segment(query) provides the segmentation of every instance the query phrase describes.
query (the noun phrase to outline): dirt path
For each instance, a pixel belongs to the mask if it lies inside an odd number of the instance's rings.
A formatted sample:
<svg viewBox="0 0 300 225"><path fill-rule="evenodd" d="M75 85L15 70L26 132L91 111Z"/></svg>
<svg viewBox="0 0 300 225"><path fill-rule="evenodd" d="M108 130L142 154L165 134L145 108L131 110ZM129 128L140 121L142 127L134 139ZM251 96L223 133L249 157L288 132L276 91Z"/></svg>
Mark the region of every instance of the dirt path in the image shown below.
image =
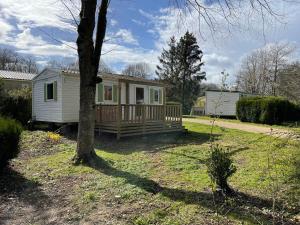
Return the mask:
<svg viewBox="0 0 300 225"><path fill-rule="evenodd" d="M295 133L291 131L282 129L266 127L262 126L247 124L240 123L236 123L220 121L216 120L214 125L221 127L231 129L235 129L244 131L248 132L265 134L266 135L271 135L276 137L289 138L295 139L300 141L300 136ZM183 118L183 122L190 122L202 124L206 125L210 125L212 124L212 120L199 119L191 118Z"/></svg>

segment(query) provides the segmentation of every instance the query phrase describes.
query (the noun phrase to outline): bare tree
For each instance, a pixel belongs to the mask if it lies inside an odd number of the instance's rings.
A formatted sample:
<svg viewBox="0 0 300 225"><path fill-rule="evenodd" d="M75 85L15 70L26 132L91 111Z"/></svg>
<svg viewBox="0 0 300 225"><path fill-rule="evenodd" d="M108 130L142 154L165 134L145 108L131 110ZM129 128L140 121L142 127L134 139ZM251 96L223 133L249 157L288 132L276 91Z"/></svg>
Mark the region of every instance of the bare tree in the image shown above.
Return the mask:
<svg viewBox="0 0 300 225"><path fill-rule="evenodd" d="M10 49L4 48L0 48L0 69L3 70L17 71L21 72L32 73L36 73L38 72L38 68L36 62L34 58L30 56L25 57L20 55L14 51Z"/></svg>
<svg viewBox="0 0 300 225"><path fill-rule="evenodd" d="M114 73L113 69L108 66L102 59L100 62L98 71L101 73ZM67 65L67 69L74 70L79 70L79 64L78 60L74 61L76 62L70 63Z"/></svg>
<svg viewBox="0 0 300 225"><path fill-rule="evenodd" d="M264 48L258 49L249 54L242 62L241 67L238 73L236 78L237 86L239 90L254 94L269 95L276 95L276 91L278 86L278 72L287 64L290 55L294 52L295 48L294 46L288 43L277 43L268 45Z"/></svg>
<svg viewBox="0 0 300 225"><path fill-rule="evenodd" d="M133 76L137 77L146 78L150 77L151 71L151 70L148 64L143 62L139 63L137 63L128 65L122 72L122 74L129 75L129 76Z"/></svg>
<svg viewBox="0 0 300 225"><path fill-rule="evenodd" d="M283 68L287 63L288 61L288 57L294 52L296 48L292 45L288 43L279 43L281 44L277 44L270 46L270 52L271 66L272 64L271 70L272 74L271 78L272 84L272 93L275 97L277 95L278 83L278 74L279 70Z"/></svg>
<svg viewBox="0 0 300 225"><path fill-rule="evenodd" d="M47 63L46 67L49 67L64 70L70 70L79 71L79 61L77 60L70 63L71 62L67 62L64 60L59 61L57 60L51 60ZM102 59L99 64L99 68L98 70L101 74L101 72L106 73L114 73L114 72Z"/></svg>
<svg viewBox="0 0 300 225"><path fill-rule="evenodd" d="M107 11L109 4L109 0L102 0L98 10L97 20L96 22L97 0L81 0L80 21L78 25L78 35L77 42L79 62L80 80L80 103L79 120L76 155L74 157L74 163L85 163L91 165L95 163L96 154L94 150L94 139L95 117L95 100L96 84L103 81L101 78L97 77L102 47L106 31L107 19ZM93 38L95 26L96 26L96 37L94 42Z"/></svg>
<svg viewBox="0 0 300 225"><path fill-rule="evenodd" d="M268 56L265 50L263 49L258 49L246 57L242 62L241 67L237 75L237 86L239 90L249 93L256 94L268 94L267 86L268 86L269 73L268 68L270 68Z"/></svg>
<svg viewBox="0 0 300 225"><path fill-rule="evenodd" d="M277 90L279 95L286 97L290 100L300 103L300 62L296 62L285 66L280 70L278 72L278 85Z"/></svg>

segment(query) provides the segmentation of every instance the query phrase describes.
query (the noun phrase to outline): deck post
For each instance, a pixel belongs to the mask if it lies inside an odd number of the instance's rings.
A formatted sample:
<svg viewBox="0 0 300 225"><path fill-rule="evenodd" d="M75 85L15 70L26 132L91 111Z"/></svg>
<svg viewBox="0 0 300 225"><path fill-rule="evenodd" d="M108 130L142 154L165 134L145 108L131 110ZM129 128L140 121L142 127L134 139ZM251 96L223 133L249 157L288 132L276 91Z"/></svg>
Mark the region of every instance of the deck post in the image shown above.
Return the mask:
<svg viewBox="0 0 300 225"><path fill-rule="evenodd" d="M180 118L180 125L182 129L182 104L180 104L180 116L179 114Z"/></svg>
<svg viewBox="0 0 300 225"><path fill-rule="evenodd" d="M164 86L163 91L163 126L165 130L166 128L166 89Z"/></svg>
<svg viewBox="0 0 300 225"><path fill-rule="evenodd" d="M141 105L142 107L142 112L141 110L142 115L142 119L143 129L143 136L146 132L145 128L146 130L146 105Z"/></svg>
<svg viewBox="0 0 300 225"><path fill-rule="evenodd" d="M118 102L117 113L118 111L117 116L117 140L119 140L121 136L121 125L122 115L121 100L121 83L122 82L118 81Z"/></svg>
<svg viewBox="0 0 300 225"><path fill-rule="evenodd" d="M129 107L130 101L129 97L130 97L129 87L129 83L127 82L125 83L126 91L126 106L124 108L124 116L126 121L129 121L130 114L129 110L130 112L130 105Z"/></svg>

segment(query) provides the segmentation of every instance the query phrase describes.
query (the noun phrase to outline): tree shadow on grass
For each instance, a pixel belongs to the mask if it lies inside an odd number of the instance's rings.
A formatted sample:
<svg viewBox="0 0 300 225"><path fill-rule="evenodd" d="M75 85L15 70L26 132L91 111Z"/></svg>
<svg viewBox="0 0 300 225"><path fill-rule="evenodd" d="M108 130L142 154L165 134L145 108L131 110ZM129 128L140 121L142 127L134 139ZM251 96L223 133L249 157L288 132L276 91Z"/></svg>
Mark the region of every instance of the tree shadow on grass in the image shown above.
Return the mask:
<svg viewBox="0 0 300 225"><path fill-rule="evenodd" d="M166 151L163 153L174 155L181 157L183 157L193 160L197 161L198 164L206 164L208 162L208 158L200 158L196 156L186 154L181 152L170 151ZM242 147L234 149L232 151L228 152L229 156L232 156L238 153L245 151L249 149L249 147Z"/></svg>
<svg viewBox="0 0 300 225"><path fill-rule="evenodd" d="M50 198L40 189L41 184L35 181L31 181L26 178L21 174L10 167L8 167L3 169L3 170L0 174L0 198L3 200L11 199L15 199L22 202L26 205L30 205L36 208L40 208L46 205L51 202Z"/></svg>
<svg viewBox="0 0 300 225"><path fill-rule="evenodd" d="M243 221L247 221L251 223L263 222L264 224L272 221L271 213L266 213L266 208L270 212L272 208L272 199L265 199L240 192L236 192L234 196L228 199L210 192L202 192L166 187L150 179L143 177L124 171L119 170L113 167L101 158L97 158L94 169L109 176L125 179L127 183L138 187L149 193L155 194L159 194L170 199L170 200L182 202L186 204L195 204L213 211L225 216L231 216L237 219L242 219ZM283 218L279 216L275 218L276 224L282 221L292 225L291 221L283 219ZM284 203L277 202L276 212L278 213L282 208L278 207Z"/></svg>
<svg viewBox="0 0 300 225"><path fill-rule="evenodd" d="M95 139L95 148L110 152L121 154L130 154L134 152L144 151L151 152L157 152L169 148L188 145L200 145L209 142L210 138L210 134L206 133L202 133L194 132L189 131L188 133L175 133L161 134L141 136L131 137L122 138L121 140L117 141L114 136L110 135L103 135ZM214 135L214 140L217 140L219 135Z"/></svg>

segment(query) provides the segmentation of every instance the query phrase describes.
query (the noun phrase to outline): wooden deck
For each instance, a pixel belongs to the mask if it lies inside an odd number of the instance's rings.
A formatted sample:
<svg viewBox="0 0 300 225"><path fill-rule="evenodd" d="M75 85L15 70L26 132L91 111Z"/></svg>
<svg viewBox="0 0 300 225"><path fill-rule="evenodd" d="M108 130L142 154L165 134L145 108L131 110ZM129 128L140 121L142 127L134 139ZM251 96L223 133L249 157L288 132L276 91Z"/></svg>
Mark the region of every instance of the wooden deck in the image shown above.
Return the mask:
<svg viewBox="0 0 300 225"><path fill-rule="evenodd" d="M118 105L96 105L96 128L101 132L115 133L117 135L117 139L128 136L149 134L158 133L178 131L182 131L182 109L181 105L146 105L124 104Z"/></svg>

